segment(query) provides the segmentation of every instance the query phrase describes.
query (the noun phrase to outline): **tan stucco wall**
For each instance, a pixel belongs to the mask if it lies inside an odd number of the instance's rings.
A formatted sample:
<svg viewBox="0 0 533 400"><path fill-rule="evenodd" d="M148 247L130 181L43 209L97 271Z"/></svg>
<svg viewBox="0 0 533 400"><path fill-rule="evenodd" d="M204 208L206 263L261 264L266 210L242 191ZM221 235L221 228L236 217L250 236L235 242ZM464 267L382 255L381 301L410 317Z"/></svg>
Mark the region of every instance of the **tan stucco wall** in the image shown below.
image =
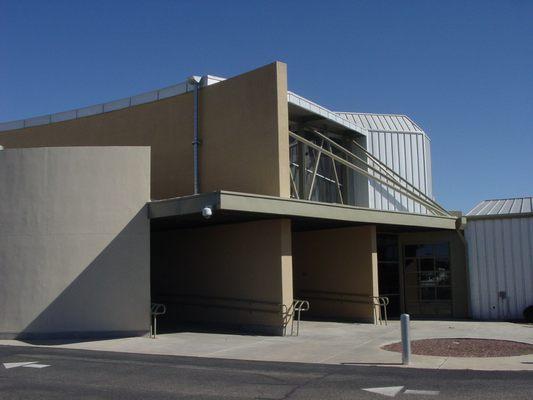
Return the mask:
<svg viewBox="0 0 533 400"><path fill-rule="evenodd" d="M366 226L293 233L293 261L295 297L311 301L308 316L316 317L365 321L374 321L372 306L358 302L366 302L369 296L376 296L378 292L377 267L376 233L375 226Z"/></svg>
<svg viewBox="0 0 533 400"><path fill-rule="evenodd" d="M290 197L290 185L288 133L287 78L286 64L275 63L267 66L202 89L200 103L202 147L200 151L202 177L201 182L202 191L207 192L221 189L241 192Z"/></svg>
<svg viewBox="0 0 533 400"><path fill-rule="evenodd" d="M228 325L280 335L282 325L279 304L291 305L292 301L292 283L291 228L289 220L270 220L263 221L152 233L152 296L155 301L165 303L169 314L160 319L161 327L170 327L177 322L199 322Z"/></svg>
<svg viewBox="0 0 533 400"><path fill-rule="evenodd" d="M0 156L0 337L136 335L148 333L150 321L150 229L146 206L149 195L149 148L138 147L88 148L76 147L2 150Z"/></svg>
<svg viewBox="0 0 533 400"><path fill-rule="evenodd" d="M450 246L450 263L452 282L452 317L457 318L464 318L468 317L468 280L466 262L466 255L464 243L461 239L458 232L449 230L451 231L422 232L418 233L405 233L399 235L400 250L406 245L411 244L426 244L448 242Z"/></svg>
<svg viewBox="0 0 533 400"><path fill-rule="evenodd" d="M269 195L289 197L289 178L287 84L286 65L278 62L201 89L200 93L200 134L202 142L200 149L200 173L201 191L229 190ZM193 194L193 160L192 156L193 122L193 93L188 93L166 99L115 111L83 118L0 133L0 144L6 148L66 146L151 146L151 182L152 198L157 199Z"/></svg>

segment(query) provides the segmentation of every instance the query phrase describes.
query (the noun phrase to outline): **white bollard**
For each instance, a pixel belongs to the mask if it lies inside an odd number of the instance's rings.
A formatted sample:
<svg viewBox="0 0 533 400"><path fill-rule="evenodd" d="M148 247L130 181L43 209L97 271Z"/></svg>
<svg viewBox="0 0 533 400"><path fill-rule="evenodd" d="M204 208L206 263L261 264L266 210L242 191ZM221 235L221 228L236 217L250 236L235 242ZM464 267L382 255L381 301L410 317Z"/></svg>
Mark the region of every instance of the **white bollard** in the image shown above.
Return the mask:
<svg viewBox="0 0 533 400"><path fill-rule="evenodd" d="M402 364L407 366L410 362L411 350L410 341L410 333L409 329L410 318L409 314L401 314L401 328L402 350Z"/></svg>

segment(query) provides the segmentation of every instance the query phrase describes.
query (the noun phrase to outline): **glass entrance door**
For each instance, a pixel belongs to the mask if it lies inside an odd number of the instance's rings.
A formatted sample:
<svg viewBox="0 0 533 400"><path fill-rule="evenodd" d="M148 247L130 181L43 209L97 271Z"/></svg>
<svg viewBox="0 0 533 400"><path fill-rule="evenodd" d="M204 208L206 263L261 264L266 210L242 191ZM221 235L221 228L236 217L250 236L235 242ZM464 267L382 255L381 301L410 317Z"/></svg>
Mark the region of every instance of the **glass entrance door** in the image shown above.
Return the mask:
<svg viewBox="0 0 533 400"><path fill-rule="evenodd" d="M399 317L401 311L400 290L399 250L398 237L395 235L387 235L383 234L377 236L378 258L378 271L379 295L384 296L389 298L389 304L387 308L387 313L389 317Z"/></svg>
<svg viewBox="0 0 533 400"><path fill-rule="evenodd" d="M452 315L452 303L450 261L449 247L448 243L437 243L435 244L427 244L405 245L404 250L404 280L405 302L407 312L416 316L421 316L434 317L439 316L448 317Z"/></svg>

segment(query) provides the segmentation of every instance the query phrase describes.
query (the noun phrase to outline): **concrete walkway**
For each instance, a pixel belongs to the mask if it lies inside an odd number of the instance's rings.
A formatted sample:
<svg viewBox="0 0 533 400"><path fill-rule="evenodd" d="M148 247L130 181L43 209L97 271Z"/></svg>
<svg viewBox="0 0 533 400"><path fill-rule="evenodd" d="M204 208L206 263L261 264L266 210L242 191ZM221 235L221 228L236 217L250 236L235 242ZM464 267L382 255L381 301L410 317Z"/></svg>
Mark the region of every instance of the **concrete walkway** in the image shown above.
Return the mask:
<svg viewBox="0 0 533 400"><path fill-rule="evenodd" d="M380 349L382 345L400 341L399 321L391 321L388 326L375 326L368 324L357 324L302 321L300 337L273 337L226 334L187 332L159 335L157 339L141 338L128 338L66 343L51 341L44 346L64 348L154 354L247 360L360 365L401 366L401 354ZM512 340L533 344L533 325L500 322L442 321L412 321L412 339L435 338L479 338ZM503 370L533 370L533 354L524 356L485 358L463 358L424 356L412 356L411 368L444 369ZM13 340L0 340L0 345L40 345Z"/></svg>

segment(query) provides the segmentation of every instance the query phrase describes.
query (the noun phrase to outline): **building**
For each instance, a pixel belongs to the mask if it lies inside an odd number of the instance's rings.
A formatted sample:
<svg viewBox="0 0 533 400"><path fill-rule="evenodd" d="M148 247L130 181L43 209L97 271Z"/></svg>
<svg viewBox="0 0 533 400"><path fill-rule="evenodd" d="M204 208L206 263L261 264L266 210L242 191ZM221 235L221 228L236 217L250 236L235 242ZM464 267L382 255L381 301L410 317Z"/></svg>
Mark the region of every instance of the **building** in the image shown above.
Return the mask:
<svg viewBox="0 0 533 400"><path fill-rule="evenodd" d="M0 306L7 316L0 323L2 336L147 334L150 327L150 302L165 303L168 312L160 322L169 330L183 323L205 323L230 326L280 335L292 317L294 298L310 301L309 318L375 322L381 311L372 304L385 295L390 299L389 316L406 311L416 316L465 318L468 314L467 274L463 235L464 219L451 215L435 201L432 191L430 142L423 130L406 116L334 112L288 90L286 64L277 62L229 79L211 76L193 77L181 84L116 101L40 117L0 124L2 208L0 212L0 253L2 273Z"/></svg>
<svg viewBox="0 0 533 400"><path fill-rule="evenodd" d="M525 308L533 304L533 197L490 200L481 201L467 215L468 222L465 230L468 247L471 314L473 318L487 320L503 320L522 319Z"/></svg>

